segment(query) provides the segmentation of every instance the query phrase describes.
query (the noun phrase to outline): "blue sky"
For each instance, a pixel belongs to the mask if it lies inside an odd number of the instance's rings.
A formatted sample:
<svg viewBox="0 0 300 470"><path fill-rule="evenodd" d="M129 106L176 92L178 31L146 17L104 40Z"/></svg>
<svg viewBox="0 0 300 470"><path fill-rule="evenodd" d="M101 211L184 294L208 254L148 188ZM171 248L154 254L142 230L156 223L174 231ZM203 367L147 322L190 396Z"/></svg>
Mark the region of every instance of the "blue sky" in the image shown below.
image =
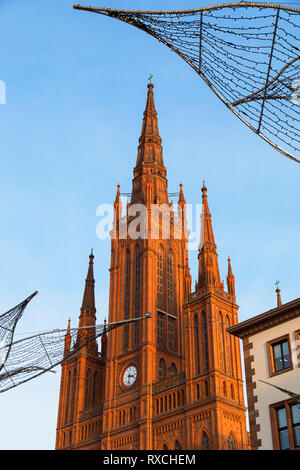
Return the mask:
<svg viewBox="0 0 300 470"><path fill-rule="evenodd" d="M299 245L300 223L299 165L283 157L243 125L216 97L192 69L167 48L139 30L109 18L72 10L72 1L0 0L0 77L7 85L7 105L0 105L0 222L0 284L1 314L37 289L39 294L28 307L18 327L18 332L65 327L70 315L73 325L77 325L90 249L94 247L97 309L99 322L103 320L108 308L110 243L96 238L96 209L99 204L113 202L117 184L121 183L121 191L130 192L133 167L135 163L146 97L146 85L149 74L153 74L154 89L170 192L175 192L182 181L186 202L194 204L201 202L201 185L204 178L207 186L222 279L226 277L226 258L231 255L241 321L275 306L276 299L274 283L279 278L283 303L299 297L300 259ZM0 449L49 449L54 448L60 374L59 368L56 374L48 374L0 396ZM213 3L206 1L153 0L97 2L89 0L88 4L113 8L158 9L193 8ZM197 253L190 252L193 286L197 272Z"/></svg>

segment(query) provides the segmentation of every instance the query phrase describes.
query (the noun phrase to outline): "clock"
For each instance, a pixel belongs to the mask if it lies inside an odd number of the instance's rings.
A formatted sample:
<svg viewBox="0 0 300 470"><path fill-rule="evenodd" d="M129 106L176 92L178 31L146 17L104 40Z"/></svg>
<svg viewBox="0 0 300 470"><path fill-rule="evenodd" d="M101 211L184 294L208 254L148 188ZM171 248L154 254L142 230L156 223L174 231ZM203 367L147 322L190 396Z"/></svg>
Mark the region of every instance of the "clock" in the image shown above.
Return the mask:
<svg viewBox="0 0 300 470"><path fill-rule="evenodd" d="M137 376L137 368L134 366L129 366L125 371L123 377L123 383L128 387L132 385L133 385L136 380Z"/></svg>

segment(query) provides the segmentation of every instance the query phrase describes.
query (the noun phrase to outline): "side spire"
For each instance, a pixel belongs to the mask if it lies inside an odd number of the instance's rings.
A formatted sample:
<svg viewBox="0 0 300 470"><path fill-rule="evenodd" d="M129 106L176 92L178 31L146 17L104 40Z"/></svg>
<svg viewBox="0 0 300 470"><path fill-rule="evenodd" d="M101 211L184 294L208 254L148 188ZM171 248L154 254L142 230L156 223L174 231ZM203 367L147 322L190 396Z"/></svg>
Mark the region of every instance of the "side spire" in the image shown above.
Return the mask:
<svg viewBox="0 0 300 470"><path fill-rule="evenodd" d="M95 299L94 288L95 284L93 268L93 261L94 259L93 250L92 248L89 258L89 265L85 285L81 309L80 308L79 324L79 328L83 328L78 331L77 339L77 343L84 339L86 336L90 336L91 338L95 336L95 328L89 328L85 330L84 327L92 327L96 325L96 316ZM89 351L98 352L98 346L96 340L92 340L87 344L87 348Z"/></svg>
<svg viewBox="0 0 300 470"><path fill-rule="evenodd" d="M71 345L71 341L70 324L71 320L69 317L68 322L67 332L65 336L64 352L64 356L67 356L70 351Z"/></svg>
<svg viewBox="0 0 300 470"><path fill-rule="evenodd" d="M93 248L89 256L89 264L88 271L85 283L85 287L82 304L81 311L83 312L84 311L86 315L95 316L96 311L95 304L94 286L95 284L93 269L93 259L94 261ZM81 325L84 326L88 326L86 325Z"/></svg>
<svg viewBox="0 0 300 470"><path fill-rule="evenodd" d="M235 297L235 279L233 273L232 274L231 261L229 257L228 258L228 272L226 280L227 280L227 287L228 293L234 297Z"/></svg>
<svg viewBox="0 0 300 470"><path fill-rule="evenodd" d="M207 189L203 180L202 195L202 206L201 221L200 238L198 259L199 261L198 282L196 285L196 289L198 290L204 287L211 288L222 288L219 271L218 260L212 225L211 216L209 209L207 197Z"/></svg>
<svg viewBox="0 0 300 470"><path fill-rule="evenodd" d="M202 205L201 222L200 239L199 250L201 250L204 245L209 245L216 250L216 246L215 243L213 230L212 226L211 215L209 209L207 197L207 189L203 180L202 193Z"/></svg>

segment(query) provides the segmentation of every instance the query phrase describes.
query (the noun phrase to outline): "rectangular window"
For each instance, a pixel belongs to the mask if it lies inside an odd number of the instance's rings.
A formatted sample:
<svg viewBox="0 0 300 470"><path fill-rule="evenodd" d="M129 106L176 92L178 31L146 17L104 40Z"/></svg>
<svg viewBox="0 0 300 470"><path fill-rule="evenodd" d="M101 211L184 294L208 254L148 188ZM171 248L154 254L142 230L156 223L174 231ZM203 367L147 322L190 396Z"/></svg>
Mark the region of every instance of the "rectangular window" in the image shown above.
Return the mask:
<svg viewBox="0 0 300 470"><path fill-rule="evenodd" d="M270 405L270 413L273 443L274 450L299 449L300 447L300 405L292 400L288 400L276 404Z"/></svg>
<svg viewBox="0 0 300 470"><path fill-rule="evenodd" d="M291 364L290 354L289 349L289 345L288 341L285 340L272 346L273 350L274 366L275 371L279 371L285 369L290 368Z"/></svg>
<svg viewBox="0 0 300 470"><path fill-rule="evenodd" d="M299 366L300 368L300 330L298 330L294 332L295 340L295 346L297 353L298 368Z"/></svg>
<svg viewBox="0 0 300 470"><path fill-rule="evenodd" d="M290 406L291 410L292 422L294 441L294 446L296 447L300 447L300 404L295 404Z"/></svg>
<svg viewBox="0 0 300 470"><path fill-rule="evenodd" d="M278 338L267 343L268 358L269 366L269 370L270 376L272 376L291 370L293 367L291 359L291 353L289 335L285 335L284 337Z"/></svg>
<svg viewBox="0 0 300 470"><path fill-rule="evenodd" d="M280 449L283 450L288 449L290 448L288 432L288 427L287 423L286 410L284 406L283 408L277 409L277 415L278 429L280 444Z"/></svg>

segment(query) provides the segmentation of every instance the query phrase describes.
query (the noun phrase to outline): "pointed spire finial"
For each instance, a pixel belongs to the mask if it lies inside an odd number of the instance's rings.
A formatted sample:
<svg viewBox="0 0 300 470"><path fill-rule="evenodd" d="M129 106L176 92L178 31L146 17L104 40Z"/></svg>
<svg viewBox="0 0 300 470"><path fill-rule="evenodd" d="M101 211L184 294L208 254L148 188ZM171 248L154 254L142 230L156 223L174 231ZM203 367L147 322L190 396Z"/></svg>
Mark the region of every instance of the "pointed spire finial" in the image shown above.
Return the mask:
<svg viewBox="0 0 300 470"><path fill-rule="evenodd" d="M276 285L277 301L277 307L281 306L282 305L282 301L279 286L280 281L276 280L275 285Z"/></svg>
<svg viewBox="0 0 300 470"><path fill-rule="evenodd" d="M228 257L228 272L226 280L227 282L227 287L228 293L234 297L235 297L235 280L234 276L232 272L231 263L230 257Z"/></svg>
<svg viewBox="0 0 300 470"><path fill-rule="evenodd" d="M71 344L71 338L70 327L70 323L71 319L69 317L68 321L68 325L67 330L65 337L64 344L64 356L65 356L70 352Z"/></svg>
<svg viewBox="0 0 300 470"><path fill-rule="evenodd" d="M183 184L181 183L178 185L180 186L179 197L178 204L180 205L184 205L186 202L184 197L183 188Z"/></svg>

